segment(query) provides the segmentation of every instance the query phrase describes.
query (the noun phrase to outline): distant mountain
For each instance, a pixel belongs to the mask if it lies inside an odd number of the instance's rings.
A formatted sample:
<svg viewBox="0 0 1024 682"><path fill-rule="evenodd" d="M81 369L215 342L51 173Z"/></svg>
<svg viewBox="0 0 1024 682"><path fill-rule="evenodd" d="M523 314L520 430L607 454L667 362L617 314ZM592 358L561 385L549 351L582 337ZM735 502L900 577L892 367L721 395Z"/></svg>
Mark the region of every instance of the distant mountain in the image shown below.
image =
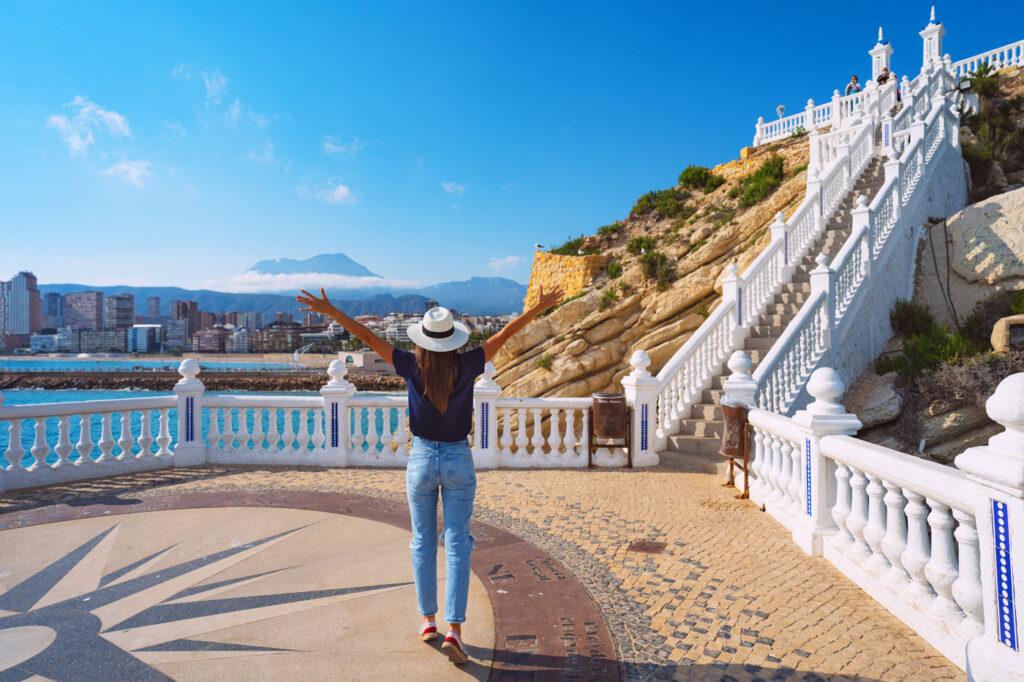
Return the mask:
<svg viewBox="0 0 1024 682"><path fill-rule="evenodd" d="M461 313L484 315L500 315L521 311L527 290L526 286L510 279L495 277L491 278L473 277L468 280L447 282L437 284L417 290L417 294L437 300L440 305L457 310Z"/></svg>
<svg viewBox="0 0 1024 682"><path fill-rule="evenodd" d="M202 310L213 312L237 312L256 311L272 317L275 312L291 312L297 317L301 316L294 295L229 293L204 290L191 290L174 287L142 287L120 286L99 287L68 283L70 284L40 284L39 289L42 293L55 292L63 294L80 291L99 290L108 296L126 293L135 295L136 315L147 315L147 298L155 296L161 297L161 314L169 314L171 300L195 300ZM351 300L331 296L334 305L351 316L395 312L415 313L423 311L427 296L415 294L394 295L387 293L374 295L358 300Z"/></svg>
<svg viewBox="0 0 1024 682"><path fill-rule="evenodd" d="M366 277L380 277L341 252L333 254L320 254L304 260L285 258L264 260L257 263L250 269L263 274L289 274L322 273Z"/></svg>

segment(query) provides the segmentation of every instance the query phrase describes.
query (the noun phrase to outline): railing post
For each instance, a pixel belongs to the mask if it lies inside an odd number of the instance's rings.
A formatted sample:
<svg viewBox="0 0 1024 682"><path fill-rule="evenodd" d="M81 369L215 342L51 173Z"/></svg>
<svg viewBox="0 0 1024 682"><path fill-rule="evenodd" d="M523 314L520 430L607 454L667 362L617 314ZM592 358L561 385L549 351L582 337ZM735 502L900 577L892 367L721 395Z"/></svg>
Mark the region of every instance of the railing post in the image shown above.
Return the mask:
<svg viewBox="0 0 1024 682"><path fill-rule="evenodd" d="M755 134L752 146L759 146L764 141L765 135L765 122L763 117L758 117L757 122L755 125Z"/></svg>
<svg viewBox="0 0 1024 682"><path fill-rule="evenodd" d="M177 467L200 466L206 464L206 449L202 433L202 398L205 388L197 376L201 370L195 359L189 358L182 361L178 369L181 378L173 388L177 398L178 438L173 454L173 465Z"/></svg>
<svg viewBox="0 0 1024 682"><path fill-rule="evenodd" d="M2 466L0 466L0 493L6 492L5 472ZM2 408L2 405L5 399L3 392L0 392L0 408ZM9 430L8 434L9 438L12 434L12 430ZM0 453L0 458L3 458L3 453Z"/></svg>
<svg viewBox="0 0 1024 682"><path fill-rule="evenodd" d="M723 396L720 402L724 404L745 406L751 409L756 407L756 396L758 385L750 373L752 363L747 353L741 349L733 352L728 361L727 365L731 373L729 377L723 383Z"/></svg>
<svg viewBox="0 0 1024 682"><path fill-rule="evenodd" d="M804 433L802 463L804 500L793 530L793 540L810 556L823 556L823 539L836 531L829 500L834 497L835 471L829 460L820 454L820 440L827 435L854 435L863 425L856 416L848 413L838 401L845 392L845 386L838 372L829 367L822 367L813 372L807 384L807 391L815 399L806 409L798 411L792 420Z"/></svg>
<svg viewBox="0 0 1024 682"><path fill-rule="evenodd" d="M901 101L904 107L909 107L912 111L914 96L912 89L911 82L905 73L900 84Z"/></svg>
<svg viewBox="0 0 1024 682"><path fill-rule="evenodd" d="M730 262L725 268L726 275L722 282L723 299L722 304L724 305L734 301L736 305L736 329L738 333L743 327L743 291L738 273L738 268L735 262ZM739 334L734 340L741 340L745 335Z"/></svg>
<svg viewBox="0 0 1024 682"><path fill-rule="evenodd" d="M497 440L497 412L495 403L501 392L500 386L492 379L496 373L495 365L487 361L483 375L476 382L474 388L474 440L472 448L474 464L477 468L494 468L498 465L499 457L499 450Z"/></svg>
<svg viewBox="0 0 1024 682"><path fill-rule="evenodd" d="M831 132L839 131L842 118L841 108L840 104L841 96L837 88L835 89L832 95L830 116L831 120Z"/></svg>
<svg viewBox="0 0 1024 682"><path fill-rule="evenodd" d="M983 487L984 493L975 512L979 542L985 632L968 642L966 650L967 676L974 682L993 682L1016 679L1024 668L1024 654L1021 650L1018 609L1015 596L1024 594L1024 464L1024 372L1004 378L986 404L987 416L1005 427L1005 431L990 438L987 445L970 448L955 458L955 465Z"/></svg>
<svg viewBox="0 0 1024 682"><path fill-rule="evenodd" d="M823 345L826 350L820 361L824 365L832 365L831 334L834 322L834 271L829 267L827 254L821 252L815 259L817 266L810 274L811 297L813 297L820 292L824 293L826 299L823 307L826 317L822 325Z"/></svg>
<svg viewBox="0 0 1024 682"><path fill-rule="evenodd" d="M882 155L885 156L889 155L893 147L893 141L892 137L893 133L893 119L887 112L881 117L882 145Z"/></svg>
<svg viewBox="0 0 1024 682"><path fill-rule="evenodd" d="M910 137L908 146L912 146L916 141L924 139L926 125L923 114L915 113L913 120L909 127L910 131Z"/></svg>
<svg viewBox="0 0 1024 682"><path fill-rule="evenodd" d="M327 428L323 466L347 467L350 442L349 412L348 401L356 392L356 387L345 378L348 371L346 364L340 358L331 362L327 371L330 381L320 389ZM399 419L401 423L402 418L400 410ZM404 427L399 423L399 429Z"/></svg>
<svg viewBox="0 0 1024 682"><path fill-rule="evenodd" d="M660 460L653 447L656 426L655 421L655 408L660 382L646 369L651 361L644 350L635 350L630 359L632 369L631 373L621 379L628 405L632 408L632 434L631 447L633 466L638 467L655 466L659 464Z"/></svg>
<svg viewBox="0 0 1024 682"><path fill-rule="evenodd" d="M809 147L808 172L811 169L820 169L821 165L820 134L817 129L812 129L808 134Z"/></svg>
<svg viewBox="0 0 1024 682"><path fill-rule="evenodd" d="M805 128L808 133L816 131L817 127L814 117L814 113L815 105L814 100L809 98L805 110Z"/></svg>
<svg viewBox="0 0 1024 682"><path fill-rule="evenodd" d="M851 238L855 238L856 235L869 232L870 226L870 217L871 213L867 196L861 195L856 198L856 206L851 212ZM868 233L868 241L870 242L872 236ZM870 257L865 263L870 266Z"/></svg>

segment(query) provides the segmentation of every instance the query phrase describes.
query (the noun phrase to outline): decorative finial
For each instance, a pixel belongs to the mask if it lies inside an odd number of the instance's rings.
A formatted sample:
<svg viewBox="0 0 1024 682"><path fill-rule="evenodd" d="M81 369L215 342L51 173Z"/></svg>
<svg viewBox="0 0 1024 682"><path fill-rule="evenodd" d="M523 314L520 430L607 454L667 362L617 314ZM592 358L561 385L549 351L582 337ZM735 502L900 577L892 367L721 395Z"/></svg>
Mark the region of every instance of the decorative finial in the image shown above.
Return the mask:
<svg viewBox="0 0 1024 682"><path fill-rule="evenodd" d="M816 270L821 268L828 269L828 256L824 252L820 252L815 259L817 266Z"/></svg>
<svg viewBox="0 0 1024 682"><path fill-rule="evenodd" d="M929 18L930 23L935 23L936 18L934 5L932 5L930 15L930 20Z"/></svg>
<svg viewBox="0 0 1024 682"><path fill-rule="evenodd" d="M858 206L862 208L866 208L869 203L868 197L862 194L858 196L857 201Z"/></svg>
<svg viewBox="0 0 1024 682"><path fill-rule="evenodd" d="M348 383L345 379L348 372L348 369L344 361L340 359L335 359L330 364L328 368L327 373L331 378L327 385L336 386L343 385Z"/></svg>
<svg viewBox="0 0 1024 682"><path fill-rule="evenodd" d="M883 43L883 30L881 26L880 25L878 32L878 41L879 43Z"/></svg>
<svg viewBox="0 0 1024 682"><path fill-rule="evenodd" d="M496 374L496 369L492 361L485 364L485 368L483 374L484 377L489 380L493 380L493 378Z"/></svg>
<svg viewBox="0 0 1024 682"><path fill-rule="evenodd" d="M728 361L728 368L733 375L739 375L747 379L752 366L752 362L748 354L742 350L738 350L733 352Z"/></svg>
<svg viewBox="0 0 1024 682"><path fill-rule="evenodd" d="M785 224L785 216L784 212L780 211L778 211L775 216L776 220L776 224Z"/></svg>
<svg viewBox="0 0 1024 682"><path fill-rule="evenodd" d="M645 350L637 349L632 354L630 358L630 365L632 366L633 370L632 374L645 376L650 375L646 368L650 365L650 359Z"/></svg>
<svg viewBox="0 0 1024 682"><path fill-rule="evenodd" d="M837 401L843 396L846 388L840 375L834 369L825 367L814 370L807 384L807 391L816 400L808 406L807 411L816 414L843 414L847 410Z"/></svg>

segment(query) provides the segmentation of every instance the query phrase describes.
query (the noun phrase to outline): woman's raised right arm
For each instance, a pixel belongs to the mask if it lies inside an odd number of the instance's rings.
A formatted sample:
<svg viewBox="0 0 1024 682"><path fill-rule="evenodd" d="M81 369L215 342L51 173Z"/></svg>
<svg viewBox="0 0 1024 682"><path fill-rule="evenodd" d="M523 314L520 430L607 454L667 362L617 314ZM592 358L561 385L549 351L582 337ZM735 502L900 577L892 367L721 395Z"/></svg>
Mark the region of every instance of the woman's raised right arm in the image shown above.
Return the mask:
<svg viewBox="0 0 1024 682"><path fill-rule="evenodd" d="M301 309L301 311L310 311L327 315L337 322L352 335L365 343L385 361L393 365L393 354L394 348L391 344L377 336L367 327L351 318L331 304L322 287L321 297L317 297L302 289L304 296L295 296L298 302L309 307Z"/></svg>

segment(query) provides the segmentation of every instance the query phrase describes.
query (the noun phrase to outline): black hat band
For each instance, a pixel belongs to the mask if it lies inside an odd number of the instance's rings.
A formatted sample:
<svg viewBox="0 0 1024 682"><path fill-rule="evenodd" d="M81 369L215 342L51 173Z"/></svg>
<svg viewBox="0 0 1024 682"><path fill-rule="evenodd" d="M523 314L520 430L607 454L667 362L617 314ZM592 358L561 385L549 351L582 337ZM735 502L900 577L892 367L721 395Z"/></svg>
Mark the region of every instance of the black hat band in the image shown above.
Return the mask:
<svg viewBox="0 0 1024 682"><path fill-rule="evenodd" d="M424 335L431 338L440 339L451 337L455 332L454 326L443 332L437 332L431 331L423 327L421 329Z"/></svg>

